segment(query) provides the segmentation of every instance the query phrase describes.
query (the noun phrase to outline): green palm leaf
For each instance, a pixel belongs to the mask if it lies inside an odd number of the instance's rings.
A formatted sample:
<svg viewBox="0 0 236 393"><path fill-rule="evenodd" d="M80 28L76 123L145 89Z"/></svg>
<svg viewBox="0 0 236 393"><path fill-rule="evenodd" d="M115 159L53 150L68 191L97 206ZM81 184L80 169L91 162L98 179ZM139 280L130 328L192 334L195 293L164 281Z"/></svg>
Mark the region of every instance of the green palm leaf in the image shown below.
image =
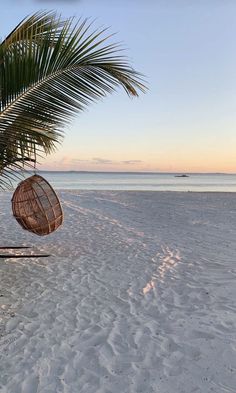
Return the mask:
<svg viewBox="0 0 236 393"><path fill-rule="evenodd" d="M63 129L73 115L85 109L87 105L106 96L120 86L124 89L129 96L138 96L138 91L145 91L145 87L142 82L138 73L131 68L125 57L120 54L120 48L114 44L106 44L108 37L104 36L105 30L90 32L92 26L86 21L81 21L74 26L72 19L63 21L54 14L50 13L37 13L20 23L13 31L0 45L0 187L4 187L23 166L29 166L36 163L36 159L43 153L49 154L55 149L56 143L61 141Z"/></svg>

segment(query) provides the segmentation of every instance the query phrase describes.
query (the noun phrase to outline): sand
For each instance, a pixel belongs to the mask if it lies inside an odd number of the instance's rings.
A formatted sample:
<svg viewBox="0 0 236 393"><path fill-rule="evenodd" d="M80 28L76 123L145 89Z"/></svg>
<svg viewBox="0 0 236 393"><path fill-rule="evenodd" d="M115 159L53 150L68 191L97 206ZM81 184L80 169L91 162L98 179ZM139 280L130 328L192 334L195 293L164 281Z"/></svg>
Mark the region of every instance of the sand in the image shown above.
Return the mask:
<svg viewBox="0 0 236 393"><path fill-rule="evenodd" d="M34 245L33 251L51 253L51 257L43 259L0 259L0 389L1 393L175 393L213 393L236 392L236 264L236 198L234 193L215 193L59 191L65 213L65 221L62 228L50 236L41 238L22 230L11 216L10 193L0 193L0 217L1 245Z"/></svg>

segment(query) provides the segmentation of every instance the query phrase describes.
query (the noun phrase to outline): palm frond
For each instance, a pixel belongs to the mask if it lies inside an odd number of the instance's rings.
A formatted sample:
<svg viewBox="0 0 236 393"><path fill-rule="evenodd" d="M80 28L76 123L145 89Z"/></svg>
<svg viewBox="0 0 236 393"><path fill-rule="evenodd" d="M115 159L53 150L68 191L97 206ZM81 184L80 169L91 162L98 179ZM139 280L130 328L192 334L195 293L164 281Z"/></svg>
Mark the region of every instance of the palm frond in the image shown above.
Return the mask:
<svg viewBox="0 0 236 393"><path fill-rule="evenodd" d="M106 30L98 30L90 32L92 26L85 20L74 25L72 19L63 21L54 14L50 13L38 13L23 21L0 45L0 174L4 174L7 178L24 165L30 165L35 162L40 153L50 154L61 139L64 127L76 113L84 110L86 106L104 97L121 86L129 96L138 96L138 91L144 92L145 88L140 75L129 64L125 57L121 55L121 51L118 45L106 42L110 37L105 36ZM0 186L3 185L0 177Z"/></svg>
<svg viewBox="0 0 236 393"><path fill-rule="evenodd" d="M26 42L28 40L33 40L37 42L39 37L41 40L41 36L49 32L53 32L59 34L61 29L64 25L64 21L58 19L58 21L56 24L54 23L56 16L54 12L39 11L30 16L23 19L0 44L2 46L8 47L14 43L22 42Z"/></svg>

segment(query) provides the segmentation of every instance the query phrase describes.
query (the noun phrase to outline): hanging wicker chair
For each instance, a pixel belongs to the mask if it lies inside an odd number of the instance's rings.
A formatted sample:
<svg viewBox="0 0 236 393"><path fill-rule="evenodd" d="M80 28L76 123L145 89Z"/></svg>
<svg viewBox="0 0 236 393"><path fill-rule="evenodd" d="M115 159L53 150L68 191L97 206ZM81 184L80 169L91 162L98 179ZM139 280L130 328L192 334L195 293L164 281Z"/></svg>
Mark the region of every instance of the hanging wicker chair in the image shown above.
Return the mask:
<svg viewBox="0 0 236 393"><path fill-rule="evenodd" d="M47 235L56 230L63 222L63 214L60 202L55 192L48 182L42 177L38 175L34 175L19 183L19 184L14 193L12 199L12 208L14 217L23 228L40 236Z"/></svg>

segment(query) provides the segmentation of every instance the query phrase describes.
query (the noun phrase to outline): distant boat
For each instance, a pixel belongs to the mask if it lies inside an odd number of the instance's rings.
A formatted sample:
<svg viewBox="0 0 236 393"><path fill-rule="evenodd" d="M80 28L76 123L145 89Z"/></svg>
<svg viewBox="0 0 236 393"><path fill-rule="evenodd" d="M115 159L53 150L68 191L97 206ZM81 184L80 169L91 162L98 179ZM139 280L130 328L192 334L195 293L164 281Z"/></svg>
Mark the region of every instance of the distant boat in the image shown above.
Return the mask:
<svg viewBox="0 0 236 393"><path fill-rule="evenodd" d="M183 178L188 177L189 177L189 175L183 174L181 175L175 175L175 177L185 177Z"/></svg>

